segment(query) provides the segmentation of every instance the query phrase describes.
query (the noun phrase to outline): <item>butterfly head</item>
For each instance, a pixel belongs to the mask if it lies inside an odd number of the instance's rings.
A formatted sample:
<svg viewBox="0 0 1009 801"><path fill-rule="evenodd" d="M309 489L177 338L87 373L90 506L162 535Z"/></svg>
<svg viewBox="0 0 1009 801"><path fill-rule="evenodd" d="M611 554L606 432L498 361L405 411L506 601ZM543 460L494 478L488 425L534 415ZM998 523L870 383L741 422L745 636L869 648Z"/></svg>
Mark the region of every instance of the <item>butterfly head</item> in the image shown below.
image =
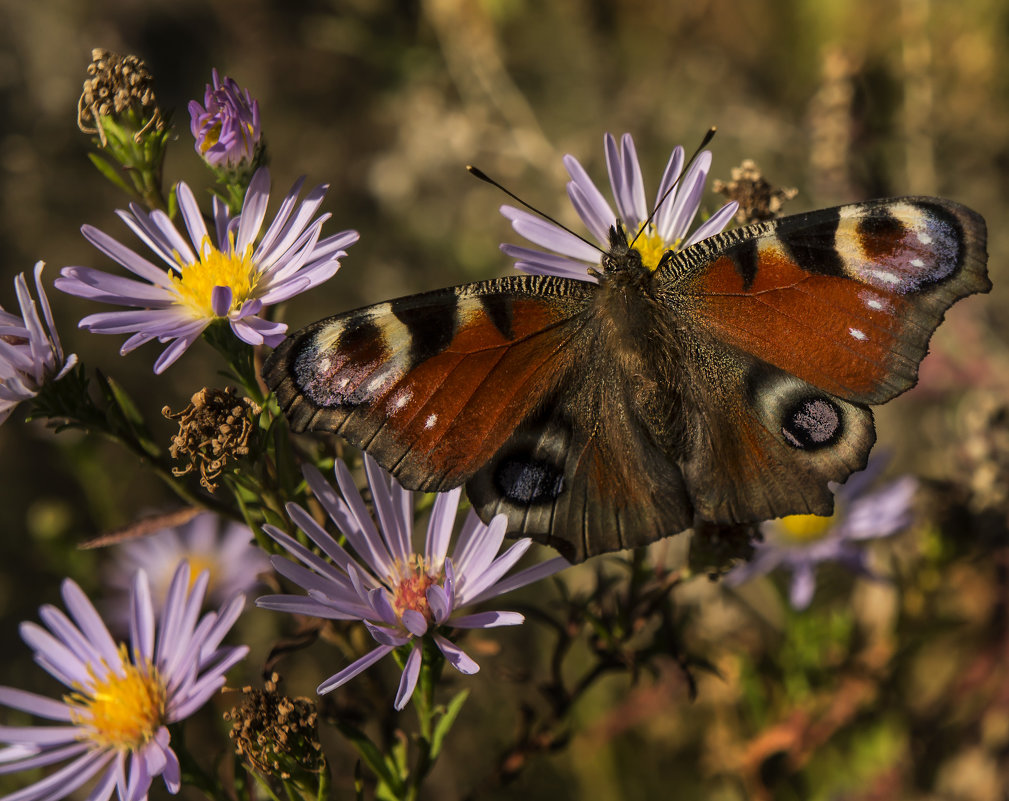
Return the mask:
<svg viewBox="0 0 1009 801"><path fill-rule="evenodd" d="M637 249L629 244L626 232L622 224L618 220L616 225L610 227L609 234L610 245L608 250L603 254L601 262L604 274L609 275L620 273L634 273L647 272L640 253Z"/></svg>

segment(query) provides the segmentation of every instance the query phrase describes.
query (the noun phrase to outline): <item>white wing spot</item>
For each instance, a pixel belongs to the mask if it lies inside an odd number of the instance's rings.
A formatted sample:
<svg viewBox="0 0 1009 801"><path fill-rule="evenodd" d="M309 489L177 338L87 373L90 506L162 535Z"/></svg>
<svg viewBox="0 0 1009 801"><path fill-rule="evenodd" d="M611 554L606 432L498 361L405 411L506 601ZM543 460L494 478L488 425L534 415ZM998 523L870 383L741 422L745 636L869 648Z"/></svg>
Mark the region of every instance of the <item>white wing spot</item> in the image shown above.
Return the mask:
<svg viewBox="0 0 1009 801"><path fill-rule="evenodd" d="M896 285L901 281L900 277L888 271L876 269L870 269L869 274L885 283Z"/></svg>
<svg viewBox="0 0 1009 801"><path fill-rule="evenodd" d="M329 370L331 366L331 360L329 357L325 357L318 363L318 370L324 372Z"/></svg>
<svg viewBox="0 0 1009 801"><path fill-rule="evenodd" d="M932 243L933 239L929 234L922 232L917 232L916 234L919 241L923 244L927 245Z"/></svg>
<svg viewBox="0 0 1009 801"><path fill-rule="evenodd" d="M413 396L413 392L408 389L398 392L396 395L391 401L388 407L390 415L403 408L409 403Z"/></svg>
<svg viewBox="0 0 1009 801"><path fill-rule="evenodd" d="M875 310L879 310L883 309L883 305L879 300L871 299L866 302L866 304L868 307Z"/></svg>
<svg viewBox="0 0 1009 801"><path fill-rule="evenodd" d="M921 259L915 258L910 261L910 264L915 267L920 268L925 267L924 263Z"/></svg>
<svg viewBox="0 0 1009 801"><path fill-rule="evenodd" d="M849 332L851 336L857 340L862 341L866 340L868 338L866 334L862 331L858 329L854 328L849 328Z"/></svg>
<svg viewBox="0 0 1009 801"><path fill-rule="evenodd" d="M336 387L339 391L346 387L349 382L349 378L345 376L337 382Z"/></svg>
<svg viewBox="0 0 1009 801"><path fill-rule="evenodd" d="M425 429L429 429L433 428L437 421L437 414L432 414L427 417L425 424Z"/></svg>

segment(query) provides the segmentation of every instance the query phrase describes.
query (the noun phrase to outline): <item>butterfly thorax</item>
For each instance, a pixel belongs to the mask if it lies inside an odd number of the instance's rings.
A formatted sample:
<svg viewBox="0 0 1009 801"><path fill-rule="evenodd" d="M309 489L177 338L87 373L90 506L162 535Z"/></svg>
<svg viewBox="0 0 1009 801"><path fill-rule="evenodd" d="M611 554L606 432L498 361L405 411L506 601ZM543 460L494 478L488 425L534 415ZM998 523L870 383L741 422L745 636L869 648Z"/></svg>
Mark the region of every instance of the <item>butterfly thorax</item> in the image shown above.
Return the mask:
<svg viewBox="0 0 1009 801"><path fill-rule="evenodd" d="M603 370L609 375L612 391L619 389L626 393L625 406L637 419L651 421L651 436L663 441L671 432L666 428L680 404L680 380L678 376L679 346L674 319L669 308L658 296L655 272L643 264L639 251L629 245L622 229L612 228L611 246L602 259L603 272L598 274L599 290L595 296L597 331L596 349L609 355Z"/></svg>
<svg viewBox="0 0 1009 801"><path fill-rule="evenodd" d="M627 337L634 338L638 336L649 338L654 334L653 317L660 309L655 300L655 273L644 264L640 252L629 244L622 226L613 226L610 230L610 247L601 260L603 273L596 273L600 288L597 298L604 308L607 316Z"/></svg>

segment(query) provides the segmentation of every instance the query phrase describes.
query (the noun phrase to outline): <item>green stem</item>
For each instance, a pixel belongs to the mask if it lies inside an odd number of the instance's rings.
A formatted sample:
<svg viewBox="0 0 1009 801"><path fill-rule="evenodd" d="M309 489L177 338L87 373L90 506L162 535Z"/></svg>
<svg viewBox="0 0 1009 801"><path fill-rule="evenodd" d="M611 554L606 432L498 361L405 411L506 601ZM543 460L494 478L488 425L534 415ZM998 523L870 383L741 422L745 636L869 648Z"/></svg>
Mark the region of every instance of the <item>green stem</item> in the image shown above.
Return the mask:
<svg viewBox="0 0 1009 801"><path fill-rule="evenodd" d="M173 727L171 740L173 751L179 759L182 782L197 788L206 796L214 801L232 801L229 796L216 780L201 767L192 756L186 747L182 733L181 727Z"/></svg>
<svg viewBox="0 0 1009 801"><path fill-rule="evenodd" d="M249 772L272 801L281 801L280 797L276 794L264 777L253 771L249 771Z"/></svg>

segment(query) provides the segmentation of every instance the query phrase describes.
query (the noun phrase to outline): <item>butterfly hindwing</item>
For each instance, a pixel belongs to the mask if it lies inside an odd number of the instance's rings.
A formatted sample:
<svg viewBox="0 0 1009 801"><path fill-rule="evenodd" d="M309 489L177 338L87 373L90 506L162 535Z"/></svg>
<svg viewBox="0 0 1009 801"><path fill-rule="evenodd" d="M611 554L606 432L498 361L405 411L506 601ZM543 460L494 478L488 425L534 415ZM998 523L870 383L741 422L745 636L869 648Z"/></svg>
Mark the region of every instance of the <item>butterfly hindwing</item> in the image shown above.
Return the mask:
<svg viewBox="0 0 1009 801"><path fill-rule="evenodd" d="M696 325L720 340L851 402L880 404L913 386L930 337L956 299L991 288L986 274L985 225L981 216L958 204L935 198L904 198L866 202L803 214L740 228L712 237L679 254L664 271L667 289Z"/></svg>
<svg viewBox="0 0 1009 801"><path fill-rule="evenodd" d="M510 534L531 537L552 546L573 562L604 552L639 546L691 527L694 511L677 459L682 452L682 432L675 422L681 419L678 395L666 389L658 400L642 386L649 382L633 380L605 340L615 335L607 319L595 318L587 323L586 358L580 362L576 380L561 383L540 407L539 411L525 420L466 485L468 496L484 520L499 512L508 515Z"/></svg>
<svg viewBox="0 0 1009 801"><path fill-rule="evenodd" d="M875 437L872 411L865 405L846 401L747 354L711 340L701 346L708 357L689 364L692 406L689 456L681 466L690 495L700 519L720 523L754 522L790 514L831 514L834 498L827 482L843 482L851 473L864 468Z"/></svg>

